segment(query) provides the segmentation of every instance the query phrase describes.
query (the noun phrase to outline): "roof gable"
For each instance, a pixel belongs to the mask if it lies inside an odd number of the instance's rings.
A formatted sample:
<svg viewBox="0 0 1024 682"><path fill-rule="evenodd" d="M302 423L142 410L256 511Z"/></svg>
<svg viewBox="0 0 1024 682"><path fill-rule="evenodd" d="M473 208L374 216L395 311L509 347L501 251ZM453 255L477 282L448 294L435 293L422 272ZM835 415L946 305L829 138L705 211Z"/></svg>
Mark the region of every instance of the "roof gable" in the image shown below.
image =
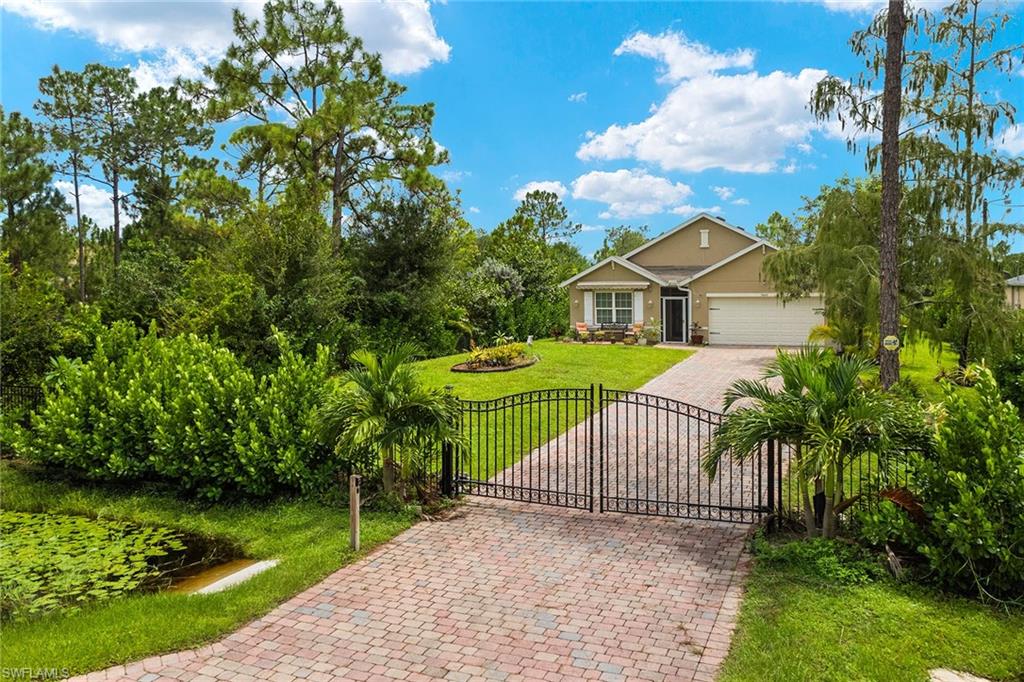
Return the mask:
<svg viewBox="0 0 1024 682"><path fill-rule="evenodd" d="M686 285L730 263L743 257L759 248L772 249L774 252L777 248L765 240L761 239L752 244L746 248L739 251L726 258L721 260L690 277L689 279L679 282L680 285Z"/></svg>
<svg viewBox="0 0 1024 682"><path fill-rule="evenodd" d="M587 275L601 268L610 263L614 263L622 266L662 286L666 286L668 284L666 280L636 264L626 260L618 256L611 256L590 267L559 284L559 287L566 287Z"/></svg>
<svg viewBox="0 0 1024 682"><path fill-rule="evenodd" d="M755 243L761 241L755 236L736 226L732 225L720 218L711 215L705 212L696 215L690 219L668 230L637 248L624 255L623 258L628 259L644 251L701 220L705 219L745 237Z"/></svg>

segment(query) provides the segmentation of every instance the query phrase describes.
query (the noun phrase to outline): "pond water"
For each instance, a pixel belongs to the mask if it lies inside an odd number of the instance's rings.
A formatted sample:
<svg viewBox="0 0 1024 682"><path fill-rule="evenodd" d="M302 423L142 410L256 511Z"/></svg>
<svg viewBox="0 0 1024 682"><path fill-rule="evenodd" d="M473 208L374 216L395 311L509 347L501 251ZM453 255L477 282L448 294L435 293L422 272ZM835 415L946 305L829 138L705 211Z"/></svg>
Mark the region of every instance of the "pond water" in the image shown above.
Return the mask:
<svg viewBox="0 0 1024 682"><path fill-rule="evenodd" d="M206 567L193 574L176 578L167 589L171 592L189 594L194 593L226 577L256 564L256 560L243 558L230 560L219 564Z"/></svg>
<svg viewBox="0 0 1024 682"><path fill-rule="evenodd" d="M180 585L199 584L196 589L247 566L237 563L245 557L239 546L229 541L181 531L175 528L150 526L119 520L72 515L20 512L4 510L0 512L0 621L20 620L57 610L74 610L86 603L118 598L133 593L165 590Z"/></svg>

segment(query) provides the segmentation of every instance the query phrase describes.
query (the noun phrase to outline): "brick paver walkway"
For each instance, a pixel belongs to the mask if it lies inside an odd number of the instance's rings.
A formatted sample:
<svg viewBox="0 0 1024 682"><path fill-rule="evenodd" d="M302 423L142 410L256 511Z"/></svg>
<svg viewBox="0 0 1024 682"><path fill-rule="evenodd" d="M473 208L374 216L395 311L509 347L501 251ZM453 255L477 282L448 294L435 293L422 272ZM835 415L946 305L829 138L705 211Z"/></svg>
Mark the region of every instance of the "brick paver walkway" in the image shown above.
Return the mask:
<svg viewBox="0 0 1024 682"><path fill-rule="evenodd" d="M724 392L733 381L740 378L758 378L764 365L775 357L775 350L767 348L719 347L707 347L645 384L639 391L672 398L712 410L721 412Z"/></svg>
<svg viewBox="0 0 1024 682"><path fill-rule="evenodd" d="M419 524L367 557L348 566L217 643L196 650L164 655L90 674L87 679L174 680L549 680L712 680L728 650L747 562L742 543L749 526L569 510L476 498L450 520ZM772 353L756 349L705 349L640 389L717 409L725 386L739 376L755 376Z"/></svg>

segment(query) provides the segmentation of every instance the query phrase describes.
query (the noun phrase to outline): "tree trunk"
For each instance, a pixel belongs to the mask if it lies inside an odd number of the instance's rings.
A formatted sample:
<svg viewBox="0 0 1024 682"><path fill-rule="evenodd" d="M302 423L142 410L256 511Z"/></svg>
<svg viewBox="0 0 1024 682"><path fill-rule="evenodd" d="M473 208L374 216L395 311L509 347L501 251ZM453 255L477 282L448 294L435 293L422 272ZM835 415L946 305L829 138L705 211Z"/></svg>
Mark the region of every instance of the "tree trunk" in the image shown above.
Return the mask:
<svg viewBox="0 0 1024 682"><path fill-rule="evenodd" d="M904 59L903 48L907 23L902 0L889 0L888 4L883 110L881 174L882 178L881 221L879 243L880 265L880 337L898 336L899 328L898 236L901 195L901 181L899 167L899 131L901 120L902 90L901 79ZM880 377L884 387L888 388L898 382L900 373L898 349L888 350L883 347L880 352Z"/></svg>
<svg viewBox="0 0 1024 682"><path fill-rule="evenodd" d="M85 256L84 249L85 235L81 217L80 196L79 181L77 163L77 158L72 160L74 194L78 239L78 260L79 280L78 293L80 303L84 303L86 299L85 280Z"/></svg>
<svg viewBox="0 0 1024 682"><path fill-rule="evenodd" d="M962 369L966 368L969 361L969 347L971 331L970 312L970 305L964 305L961 310L965 317L962 321L962 328L957 350L958 354L958 367Z"/></svg>
<svg viewBox="0 0 1024 682"><path fill-rule="evenodd" d="M833 495L826 493L825 498L825 506L822 523L821 536L825 538L830 539L835 536L836 524L835 514L833 513L834 507Z"/></svg>
<svg viewBox="0 0 1024 682"><path fill-rule="evenodd" d="M119 173L115 169L112 174L112 191L113 213L113 235L114 243L113 247L114 255L114 265L116 269L120 265L121 255L121 236L119 214Z"/></svg>
<svg viewBox="0 0 1024 682"><path fill-rule="evenodd" d="M800 487L800 491L804 520L807 536L809 539L815 537L816 529L813 506L811 498L808 489L809 482L803 469L802 464L802 444L798 441L793 445L794 453L794 460L797 466L797 480Z"/></svg>
<svg viewBox="0 0 1024 682"><path fill-rule="evenodd" d="M383 455L382 478L384 493L389 496L395 492L396 475L394 456L392 450L387 450Z"/></svg>
<svg viewBox="0 0 1024 682"><path fill-rule="evenodd" d="M973 223L973 206L975 202L975 174L973 160L974 134L975 130L974 123L976 54L978 2L972 2L973 6L969 58L969 68L966 76L968 89L967 94L967 109L968 123L965 128L965 148L964 189L965 195L964 204L965 208L964 237L965 246L970 248L975 238ZM971 324L972 310L969 298L964 298L961 302L961 324L963 325L958 353L958 365L961 369L966 368L969 360L969 347L972 323ZM970 297L971 291L961 292L961 296Z"/></svg>
<svg viewBox="0 0 1024 682"><path fill-rule="evenodd" d="M343 189L344 171L344 150L345 136L344 131L339 135L334 157L334 168L332 186L332 230L335 240L336 252L340 250L342 240L344 195Z"/></svg>

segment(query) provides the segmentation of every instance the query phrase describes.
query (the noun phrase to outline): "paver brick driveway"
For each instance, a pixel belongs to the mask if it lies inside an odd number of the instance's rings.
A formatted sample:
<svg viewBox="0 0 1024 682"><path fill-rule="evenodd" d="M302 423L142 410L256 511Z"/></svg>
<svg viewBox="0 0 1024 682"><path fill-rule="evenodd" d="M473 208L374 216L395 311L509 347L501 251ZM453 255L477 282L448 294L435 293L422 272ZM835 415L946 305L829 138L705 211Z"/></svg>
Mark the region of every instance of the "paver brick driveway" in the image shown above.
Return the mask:
<svg viewBox="0 0 1024 682"><path fill-rule="evenodd" d="M711 680L728 650L747 560L742 545L749 526L588 512L489 500L472 500L451 520L418 524L376 552L347 567L213 645L93 673L90 679L177 680L428 680L432 679L561 680ZM703 350L641 389L718 408L722 390L736 376L754 376L771 352L752 349Z"/></svg>

